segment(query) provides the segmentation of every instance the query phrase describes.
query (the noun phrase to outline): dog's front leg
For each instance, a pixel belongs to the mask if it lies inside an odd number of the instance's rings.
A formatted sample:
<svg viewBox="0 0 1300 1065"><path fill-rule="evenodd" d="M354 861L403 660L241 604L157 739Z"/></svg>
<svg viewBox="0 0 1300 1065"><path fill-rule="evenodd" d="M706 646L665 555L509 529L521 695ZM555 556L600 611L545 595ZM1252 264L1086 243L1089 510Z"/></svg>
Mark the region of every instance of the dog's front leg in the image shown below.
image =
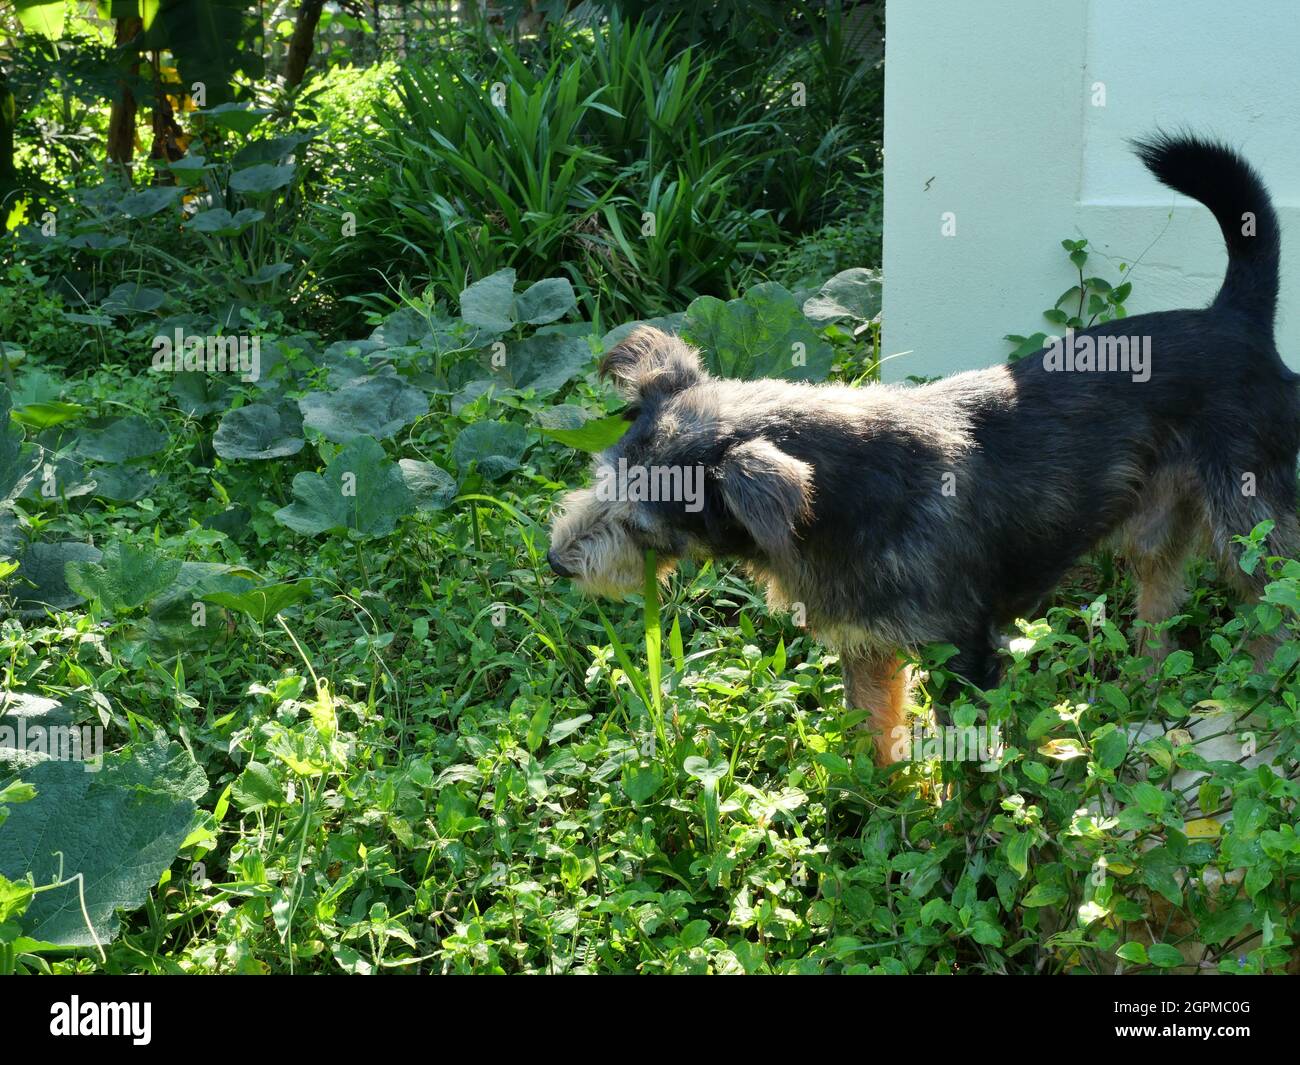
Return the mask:
<svg viewBox="0 0 1300 1065"><path fill-rule="evenodd" d="M869 711L867 726L874 735L877 766L887 766L902 759L907 754L909 733L906 721L906 704L909 688L909 675L902 656L895 652L855 651L841 653L846 703L849 708Z"/></svg>

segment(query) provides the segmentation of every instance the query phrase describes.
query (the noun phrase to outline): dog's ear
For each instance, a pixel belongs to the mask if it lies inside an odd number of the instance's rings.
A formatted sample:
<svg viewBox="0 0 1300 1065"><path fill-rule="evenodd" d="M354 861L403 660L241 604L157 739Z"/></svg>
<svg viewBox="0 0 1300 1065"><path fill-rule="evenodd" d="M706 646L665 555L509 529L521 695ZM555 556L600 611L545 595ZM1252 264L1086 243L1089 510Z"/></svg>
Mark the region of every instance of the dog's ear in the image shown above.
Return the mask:
<svg viewBox="0 0 1300 1065"><path fill-rule="evenodd" d="M619 392L633 404L653 395L665 395L680 391L706 379L707 375L700 362L698 353L679 338L651 326L643 325L635 329L604 356L600 366L600 377L612 380Z"/></svg>
<svg viewBox="0 0 1300 1065"><path fill-rule="evenodd" d="M729 449L714 473L725 505L735 519L746 529L758 547L770 556L779 556L794 550L798 524L811 515L813 483L813 466L793 457L763 438L757 438L736 445Z"/></svg>

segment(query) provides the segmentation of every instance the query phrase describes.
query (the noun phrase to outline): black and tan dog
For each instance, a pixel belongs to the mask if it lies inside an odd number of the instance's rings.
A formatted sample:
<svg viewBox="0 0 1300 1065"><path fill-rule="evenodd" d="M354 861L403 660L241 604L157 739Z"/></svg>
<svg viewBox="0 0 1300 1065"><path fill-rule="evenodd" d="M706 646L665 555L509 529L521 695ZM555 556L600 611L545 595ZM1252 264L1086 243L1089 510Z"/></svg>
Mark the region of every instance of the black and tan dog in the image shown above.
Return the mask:
<svg viewBox="0 0 1300 1065"><path fill-rule="evenodd" d="M821 385L713 379L690 347L673 336L643 326L608 353L601 368L630 401L628 433L596 460L597 486L568 494L554 526L549 560L554 570L596 593L620 594L640 587L643 552L652 548L667 568L684 555L737 556L766 587L774 608L802 604L812 630L841 650L849 704L870 711L873 727L888 737L903 723L907 687L899 651L941 640L960 649L950 668L983 689L997 683L997 630L1034 613L1073 562L1098 543L1113 537L1132 561L1139 588L1137 616L1154 624L1178 611L1185 559L1199 549L1220 560L1222 575L1248 597L1260 589L1237 565L1233 537L1271 519L1273 554L1292 554L1297 543L1295 470L1300 440L1299 378L1280 359L1273 338L1279 259L1279 223L1261 179L1234 150L1193 137L1160 135L1135 147L1160 182L1207 205L1219 223L1229 251L1226 279L1209 308L1152 313L1095 326L1011 365L964 373L922 387ZM640 491L626 492L628 470L641 473ZM692 472L703 490L687 499Z"/></svg>

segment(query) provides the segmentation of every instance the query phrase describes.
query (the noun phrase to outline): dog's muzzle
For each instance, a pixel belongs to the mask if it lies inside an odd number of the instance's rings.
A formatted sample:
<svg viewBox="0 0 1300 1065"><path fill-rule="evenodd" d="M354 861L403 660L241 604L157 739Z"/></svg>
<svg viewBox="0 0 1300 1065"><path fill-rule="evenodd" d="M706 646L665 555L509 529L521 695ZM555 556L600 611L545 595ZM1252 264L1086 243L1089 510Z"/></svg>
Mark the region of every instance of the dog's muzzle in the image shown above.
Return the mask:
<svg viewBox="0 0 1300 1065"><path fill-rule="evenodd" d="M559 576L569 578L575 576L574 572L567 568L558 558L554 549L550 549L547 554L547 561L552 570Z"/></svg>

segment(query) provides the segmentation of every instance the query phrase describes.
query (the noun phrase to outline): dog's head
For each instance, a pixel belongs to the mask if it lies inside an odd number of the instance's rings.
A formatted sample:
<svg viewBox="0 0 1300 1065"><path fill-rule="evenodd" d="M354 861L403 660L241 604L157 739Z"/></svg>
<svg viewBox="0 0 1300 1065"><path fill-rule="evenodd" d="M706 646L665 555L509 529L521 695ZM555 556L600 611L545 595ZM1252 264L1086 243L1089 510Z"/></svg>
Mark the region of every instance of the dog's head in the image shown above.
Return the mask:
<svg viewBox="0 0 1300 1065"><path fill-rule="evenodd" d="M642 588L645 552L655 550L662 577L685 555L728 555L773 560L794 551L800 525L810 517L813 467L783 450L771 437L768 413L775 395L770 384L713 380L703 367L697 352L676 337L643 325L610 351L601 364L601 375L611 380L629 403L625 416L632 424L617 444L595 457L593 486L566 494L551 531L550 566L591 593L618 597Z"/></svg>

